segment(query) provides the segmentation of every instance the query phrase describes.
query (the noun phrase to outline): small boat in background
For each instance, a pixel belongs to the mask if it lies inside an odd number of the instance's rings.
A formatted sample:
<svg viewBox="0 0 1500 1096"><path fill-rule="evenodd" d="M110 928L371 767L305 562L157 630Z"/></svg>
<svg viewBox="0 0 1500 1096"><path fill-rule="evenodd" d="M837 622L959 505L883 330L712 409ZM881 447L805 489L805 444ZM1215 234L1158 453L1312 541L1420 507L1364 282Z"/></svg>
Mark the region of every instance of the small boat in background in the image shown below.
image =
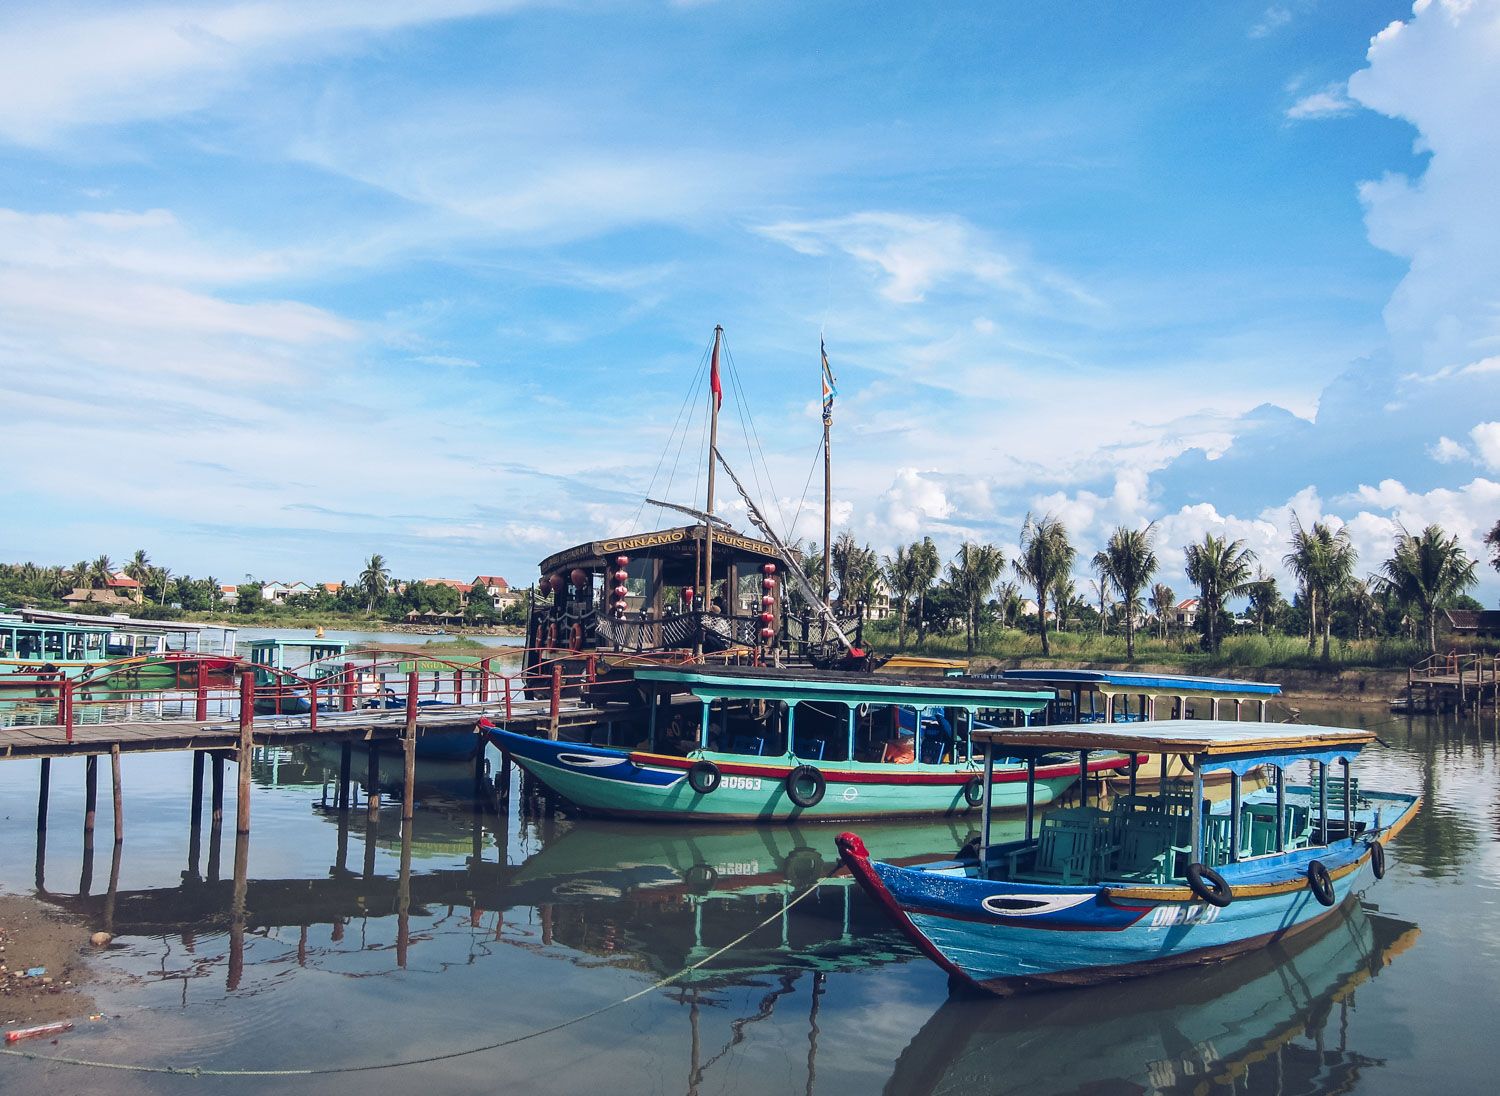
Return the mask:
<svg viewBox="0 0 1500 1096"><path fill-rule="evenodd" d="M984 831L976 854L905 867L873 859L859 836L845 832L836 843L843 862L897 925L950 976L951 984L1001 994L1104 982L1219 959L1256 949L1314 925L1351 895L1366 875L1384 876L1386 847L1418 812L1420 796L1361 788L1350 764L1375 735L1370 730L1197 720L1090 727L1066 726L977 731L972 736L989 757L1027 757L1029 766L1059 750L1140 752L1186 758L1192 770L1191 785L1117 797L1109 810L1087 804L1046 814L1036 828L1034 790L1029 782L1026 832L1021 840L995 844ZM1223 769L1232 775L1229 801L1213 805L1204 798L1204 774ZM1273 788L1242 795L1242 775L1260 765L1276 769ZM1304 762L1313 767L1310 785L1289 786L1286 770ZM1343 777L1329 777L1330 765L1343 766ZM986 800L997 787L986 778Z"/></svg>

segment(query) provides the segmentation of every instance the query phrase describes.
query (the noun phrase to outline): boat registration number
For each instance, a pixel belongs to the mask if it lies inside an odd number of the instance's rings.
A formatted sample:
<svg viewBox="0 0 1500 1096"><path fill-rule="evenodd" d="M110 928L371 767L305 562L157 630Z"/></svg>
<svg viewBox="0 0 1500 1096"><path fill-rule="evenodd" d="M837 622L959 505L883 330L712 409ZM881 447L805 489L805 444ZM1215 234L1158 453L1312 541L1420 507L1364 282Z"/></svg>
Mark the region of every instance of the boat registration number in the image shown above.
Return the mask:
<svg viewBox="0 0 1500 1096"><path fill-rule="evenodd" d="M725 788L733 790L760 791L762 786L762 778L730 775L725 775L722 782Z"/></svg>
<svg viewBox="0 0 1500 1096"><path fill-rule="evenodd" d="M1152 912L1151 929L1188 925L1205 925L1218 921L1222 908L1206 904L1189 906L1159 906Z"/></svg>

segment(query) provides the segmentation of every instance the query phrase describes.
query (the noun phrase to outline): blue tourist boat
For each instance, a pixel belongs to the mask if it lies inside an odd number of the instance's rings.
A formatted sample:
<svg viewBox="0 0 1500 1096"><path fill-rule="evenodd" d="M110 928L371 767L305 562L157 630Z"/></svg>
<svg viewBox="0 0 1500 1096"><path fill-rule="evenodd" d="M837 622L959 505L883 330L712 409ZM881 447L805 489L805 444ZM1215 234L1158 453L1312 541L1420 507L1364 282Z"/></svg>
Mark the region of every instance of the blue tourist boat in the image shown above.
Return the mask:
<svg viewBox="0 0 1500 1096"><path fill-rule="evenodd" d="M1183 758L1192 769L1192 782L1178 787L1163 779L1156 795L1121 794L1107 810L1097 804L1052 811L1039 821L1028 781L1027 825L1021 840L994 844L984 823L975 856L905 867L873 859L858 835L842 833L836 843L844 864L917 946L949 973L951 984L1001 994L1102 982L1229 957L1297 933L1319 922L1369 878L1384 875L1386 846L1417 813L1420 796L1360 788L1351 763L1375 734L1367 730L1226 721L1158 722L1100 727L1062 726L975 731L971 738L986 751L986 808L995 785L988 777L992 757L1026 757L1028 767L1059 750L1078 750L1081 765L1097 750L1153 755L1163 768L1170 757ZM1224 770L1231 775L1228 801L1211 805L1204 798L1204 774ZM1242 795L1241 777L1260 765L1275 771L1271 788ZM1289 784L1288 769L1310 765L1310 783Z"/></svg>
<svg viewBox="0 0 1500 1096"><path fill-rule="evenodd" d="M970 739L1001 713L1036 711L1048 702L1052 693L971 681L893 678L880 675L699 667L636 669L635 681L648 689L650 718L644 741L634 748L540 739L494 727L490 733L496 745L539 781L586 812L617 817L681 821L758 822L936 816L977 812L982 793L981 766ZM1058 753L1036 765L1030 793L1035 803L1050 803L1077 781L1081 769L1077 753ZM1021 807L1029 768L1017 759L992 765L992 797L998 808ZM1112 772L1130 764L1129 756L1099 752L1086 766L1091 773ZM687 693L691 702L672 704L673 695Z"/></svg>

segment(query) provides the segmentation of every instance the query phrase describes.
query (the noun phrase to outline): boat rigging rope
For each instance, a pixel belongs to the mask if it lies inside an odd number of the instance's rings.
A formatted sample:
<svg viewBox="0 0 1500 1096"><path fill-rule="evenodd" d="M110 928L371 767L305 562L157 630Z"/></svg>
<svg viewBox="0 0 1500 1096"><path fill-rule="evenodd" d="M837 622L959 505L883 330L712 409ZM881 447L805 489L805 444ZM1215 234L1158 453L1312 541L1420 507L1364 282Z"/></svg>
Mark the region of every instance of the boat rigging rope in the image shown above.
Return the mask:
<svg viewBox="0 0 1500 1096"><path fill-rule="evenodd" d="M815 892L822 883L842 870L842 864L836 864L829 872L746 932L698 961L623 998L547 1027L480 1046L396 1061L329 1067L281 1069L223 1069L113 1062L0 1048L0 1054L40 1062L132 1073L184 1075L202 1077L292 1077L374 1072L447 1061L509 1047L572 1027L647 996L684 978L719 958L783 917L785 913Z"/></svg>

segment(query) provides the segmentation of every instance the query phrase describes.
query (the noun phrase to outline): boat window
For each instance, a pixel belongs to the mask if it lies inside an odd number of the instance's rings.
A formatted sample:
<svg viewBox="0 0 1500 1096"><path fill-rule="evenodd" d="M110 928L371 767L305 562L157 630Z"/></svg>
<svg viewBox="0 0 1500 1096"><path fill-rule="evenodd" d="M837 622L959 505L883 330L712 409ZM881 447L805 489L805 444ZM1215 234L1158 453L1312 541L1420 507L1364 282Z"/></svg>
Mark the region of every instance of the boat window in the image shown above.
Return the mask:
<svg viewBox="0 0 1500 1096"><path fill-rule="evenodd" d="M84 656L84 634L75 632L64 633L65 647L65 657L70 660L81 660Z"/></svg>
<svg viewBox="0 0 1500 1096"><path fill-rule="evenodd" d="M4 631L0 631L0 657L9 657L14 649L15 645L15 634L14 630L8 630Z"/></svg>
<svg viewBox="0 0 1500 1096"><path fill-rule="evenodd" d="M97 656L103 653L104 647L104 635L100 633L89 633L86 637L85 644L86 650L90 656Z"/></svg>
<svg viewBox="0 0 1500 1096"><path fill-rule="evenodd" d="M34 632L17 632L16 637L16 649L18 657L24 659L35 659L41 656L41 636Z"/></svg>
<svg viewBox="0 0 1500 1096"><path fill-rule="evenodd" d="M45 631L43 635L43 652L50 657L63 657L63 633L56 631Z"/></svg>

